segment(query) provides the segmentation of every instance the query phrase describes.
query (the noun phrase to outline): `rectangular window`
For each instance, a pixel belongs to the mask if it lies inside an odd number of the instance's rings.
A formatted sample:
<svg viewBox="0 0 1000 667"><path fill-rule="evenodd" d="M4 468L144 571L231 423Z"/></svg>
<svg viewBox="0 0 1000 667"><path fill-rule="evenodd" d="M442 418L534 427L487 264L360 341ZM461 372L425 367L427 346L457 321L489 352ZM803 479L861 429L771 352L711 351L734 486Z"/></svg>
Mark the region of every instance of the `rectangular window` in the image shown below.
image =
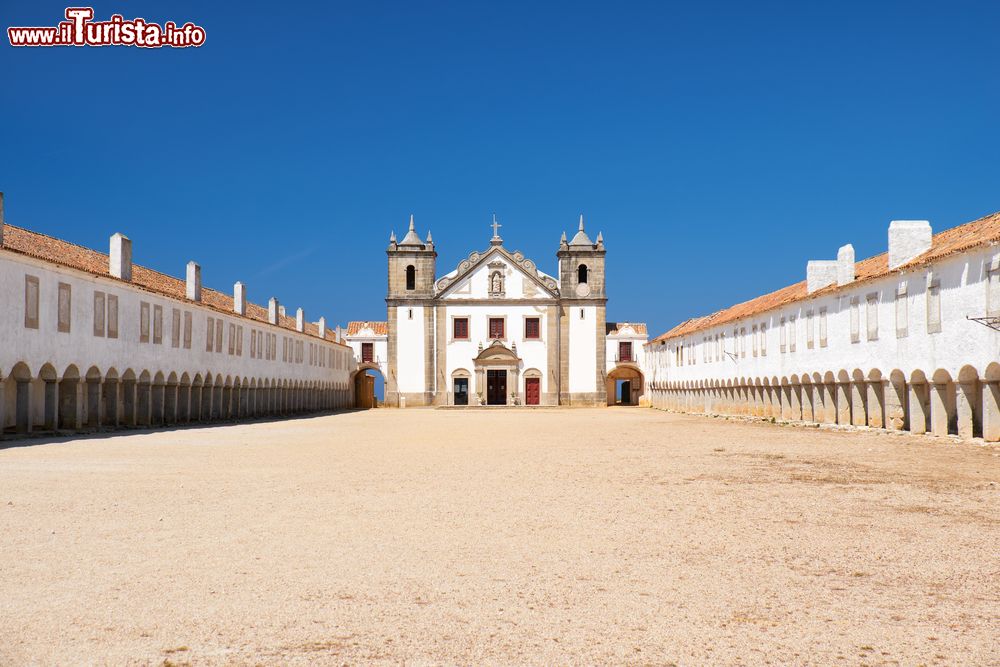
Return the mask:
<svg viewBox="0 0 1000 667"><path fill-rule="evenodd" d="M820 309L819 314L819 344L821 348L827 347L827 310L825 307Z"/></svg>
<svg viewBox="0 0 1000 667"><path fill-rule="evenodd" d="M585 311L582 307L579 311L579 316L581 320L585 319Z"/></svg>
<svg viewBox="0 0 1000 667"><path fill-rule="evenodd" d="M229 337L228 354L232 356L235 352L235 344L236 340L235 329L235 325L230 322L229 327Z"/></svg>
<svg viewBox="0 0 1000 667"><path fill-rule="evenodd" d="M171 331L171 345L175 348L179 348L181 339L181 311L176 308L172 308Z"/></svg>
<svg viewBox="0 0 1000 667"><path fill-rule="evenodd" d="M986 276L986 288L987 316L995 317L1000 315L1000 257L996 257L987 265Z"/></svg>
<svg viewBox="0 0 1000 667"><path fill-rule="evenodd" d="M895 295L895 306L896 328L897 338L902 338L908 336L908 307L907 298L908 286L905 280L898 285Z"/></svg>
<svg viewBox="0 0 1000 667"><path fill-rule="evenodd" d="M852 297L850 303L850 327L851 343L857 343L860 341L860 306L858 297Z"/></svg>
<svg viewBox="0 0 1000 667"><path fill-rule="evenodd" d="M623 362L630 362L634 361L632 357L632 342L619 342L619 357L618 361Z"/></svg>
<svg viewBox="0 0 1000 667"><path fill-rule="evenodd" d="M458 340L467 340L469 337L469 319L464 317L459 318L457 317L453 319L453 339Z"/></svg>
<svg viewBox="0 0 1000 667"><path fill-rule="evenodd" d="M505 339L505 322L504 318L489 318L489 337L492 339Z"/></svg>
<svg viewBox="0 0 1000 667"><path fill-rule="evenodd" d="M184 322L183 345L184 349L191 349L192 341L192 313L189 311L184 311Z"/></svg>
<svg viewBox="0 0 1000 667"><path fill-rule="evenodd" d="M215 329L215 351L217 354L221 354L223 350L224 323L221 319L217 319Z"/></svg>
<svg viewBox="0 0 1000 667"><path fill-rule="evenodd" d="M939 280L933 280L928 283L927 292L927 327L928 333L939 333L942 329L941 307L940 292L940 284Z"/></svg>
<svg viewBox="0 0 1000 667"><path fill-rule="evenodd" d="M869 294L866 299L866 307L867 341L874 341L878 339L878 298L877 294Z"/></svg>
<svg viewBox="0 0 1000 667"><path fill-rule="evenodd" d="M58 331L64 333L69 333L71 328L71 287L69 284L60 282L58 285Z"/></svg>
<svg viewBox="0 0 1000 667"><path fill-rule="evenodd" d="M106 302L105 293L100 291L94 291L93 316L93 335L96 337L105 337L106 308Z"/></svg>
<svg viewBox="0 0 1000 667"><path fill-rule="evenodd" d="M257 346L256 344L257 340L256 331L251 330L250 335L250 358L256 358L256 352Z"/></svg>
<svg viewBox="0 0 1000 667"><path fill-rule="evenodd" d="M39 280L36 276L25 275L25 311L24 326L27 328L39 329Z"/></svg>
<svg viewBox="0 0 1000 667"><path fill-rule="evenodd" d="M236 331L236 356L242 356L243 344L243 326L237 326Z"/></svg>
<svg viewBox="0 0 1000 667"><path fill-rule="evenodd" d="M150 304L147 302L140 302L140 343L148 343L150 336Z"/></svg>
<svg viewBox="0 0 1000 667"><path fill-rule="evenodd" d="M787 350L787 323L785 318L781 318L780 323L780 330L779 351L784 354Z"/></svg>
<svg viewBox="0 0 1000 667"><path fill-rule="evenodd" d="M213 352L215 334L214 336L214 329L215 319L210 316L207 319L207 326L206 349L207 352Z"/></svg>
<svg viewBox="0 0 1000 667"><path fill-rule="evenodd" d="M753 324L752 329L751 337L752 341L752 356L757 358L758 354L758 326Z"/></svg>
<svg viewBox="0 0 1000 667"><path fill-rule="evenodd" d="M540 318L534 317L525 318L525 333L524 335L525 339L534 340L540 339Z"/></svg>
<svg viewBox="0 0 1000 667"><path fill-rule="evenodd" d="M119 312L118 305L118 299L117 295L107 294L107 338L118 339L118 316Z"/></svg>
<svg viewBox="0 0 1000 667"><path fill-rule="evenodd" d="M760 324L760 353L762 357L766 355L766 342L767 344L766 336L767 324Z"/></svg>
<svg viewBox="0 0 1000 667"><path fill-rule="evenodd" d="M154 305L153 312L153 344L162 344L163 311L162 306L158 305Z"/></svg>
<svg viewBox="0 0 1000 667"><path fill-rule="evenodd" d="M374 360L373 343L367 342L363 342L362 345L361 353L362 363L372 363Z"/></svg>
<svg viewBox="0 0 1000 667"><path fill-rule="evenodd" d="M789 318L788 323L788 348L790 353L794 353L796 350L796 339L797 335L796 326L796 319L794 316Z"/></svg>
<svg viewBox="0 0 1000 667"><path fill-rule="evenodd" d="M813 311L809 310L806 314L806 335L807 349L813 349L814 345L814 332Z"/></svg>
<svg viewBox="0 0 1000 667"><path fill-rule="evenodd" d="M740 337L741 357L744 358L746 357L747 344L746 343L746 328L741 326L740 331Z"/></svg>

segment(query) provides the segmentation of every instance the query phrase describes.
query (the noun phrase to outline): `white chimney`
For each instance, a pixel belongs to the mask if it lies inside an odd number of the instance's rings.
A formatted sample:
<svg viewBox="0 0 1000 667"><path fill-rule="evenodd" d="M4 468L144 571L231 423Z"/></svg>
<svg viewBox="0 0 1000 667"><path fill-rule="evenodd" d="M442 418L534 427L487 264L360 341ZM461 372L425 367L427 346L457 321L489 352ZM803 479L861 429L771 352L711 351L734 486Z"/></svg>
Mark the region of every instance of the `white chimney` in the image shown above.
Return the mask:
<svg viewBox="0 0 1000 667"><path fill-rule="evenodd" d="M189 261L186 268L186 296L189 301L201 301L201 270L199 265L193 261Z"/></svg>
<svg viewBox="0 0 1000 667"><path fill-rule="evenodd" d="M841 286L848 284L854 281L855 277L855 253L852 245L848 244L838 249L837 260L837 284Z"/></svg>
<svg viewBox="0 0 1000 667"><path fill-rule="evenodd" d="M109 267L109 273L114 277L126 281L131 281L132 275L132 245L130 240L121 233L115 233L110 240Z"/></svg>
<svg viewBox="0 0 1000 667"><path fill-rule="evenodd" d="M279 320L280 308L278 300L274 297L269 299L268 306L268 321L272 324L278 324Z"/></svg>
<svg viewBox="0 0 1000 667"><path fill-rule="evenodd" d="M284 317L286 316L286 310L284 306L279 304L278 308L278 312L279 316L283 318Z"/></svg>
<svg viewBox="0 0 1000 667"><path fill-rule="evenodd" d="M238 281L234 285L234 297L233 302L234 312L240 315L246 315L246 305L247 307L246 290L245 286L242 282Z"/></svg>
<svg viewBox="0 0 1000 667"><path fill-rule="evenodd" d="M326 339L326 322L325 317L320 317L317 324L319 333L319 337L322 339Z"/></svg>
<svg viewBox="0 0 1000 667"><path fill-rule="evenodd" d="M304 332L304 312L302 308L298 308L296 312L296 330L300 332Z"/></svg>
<svg viewBox="0 0 1000 667"><path fill-rule="evenodd" d="M888 232L888 269L894 269L908 262L929 250L932 244L932 229L928 221L907 221L898 220L891 221Z"/></svg>
<svg viewBox="0 0 1000 667"><path fill-rule="evenodd" d="M838 262L834 260L812 260L807 263L807 292L811 294L816 291L823 288L836 283L837 281Z"/></svg>

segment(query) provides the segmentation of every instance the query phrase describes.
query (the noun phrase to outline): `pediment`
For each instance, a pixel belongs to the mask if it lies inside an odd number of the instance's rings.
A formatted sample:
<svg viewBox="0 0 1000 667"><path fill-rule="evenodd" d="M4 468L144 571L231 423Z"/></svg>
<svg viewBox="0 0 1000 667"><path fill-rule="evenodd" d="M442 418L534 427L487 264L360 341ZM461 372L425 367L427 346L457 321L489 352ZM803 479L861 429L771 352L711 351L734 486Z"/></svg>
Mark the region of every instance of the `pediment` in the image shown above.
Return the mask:
<svg viewBox="0 0 1000 667"><path fill-rule="evenodd" d="M518 251L511 253L500 245L482 253L474 252L460 262L455 271L439 279L435 285L438 298L466 298L478 296L494 298L534 298L543 299L558 298L558 284L554 278L538 270L535 263ZM509 281L521 286L515 290L508 289ZM477 295L474 287L477 283L484 294ZM494 274L500 274L500 284L497 286ZM517 280L510 280L515 272Z"/></svg>
<svg viewBox="0 0 1000 667"><path fill-rule="evenodd" d="M520 360L515 351L507 347L500 340L495 340L490 346L479 352L473 362L477 365L511 364L516 365Z"/></svg>

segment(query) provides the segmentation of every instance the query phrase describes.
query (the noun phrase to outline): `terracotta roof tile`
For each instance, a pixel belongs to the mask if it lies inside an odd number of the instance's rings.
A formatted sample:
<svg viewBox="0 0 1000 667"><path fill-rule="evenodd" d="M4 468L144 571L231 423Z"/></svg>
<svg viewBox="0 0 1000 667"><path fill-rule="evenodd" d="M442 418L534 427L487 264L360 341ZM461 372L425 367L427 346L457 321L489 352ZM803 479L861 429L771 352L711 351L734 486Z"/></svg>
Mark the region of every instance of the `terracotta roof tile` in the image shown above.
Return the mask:
<svg viewBox="0 0 1000 667"><path fill-rule="evenodd" d="M689 319L657 337L651 342L656 343L690 334L737 320L758 315L807 298L827 295L845 289L850 289L858 284L882 278L894 272L922 267L956 254L975 248L1000 243L1000 211L968 223L940 232L932 237L932 245L930 250L892 271L888 270L888 254L884 253L857 262L855 266L855 281L845 286L831 285L808 295L806 281L802 281L778 290L716 312L707 316Z"/></svg>
<svg viewBox="0 0 1000 667"><path fill-rule="evenodd" d="M387 335L387 322L383 321L352 321L348 323L347 336L357 335L362 330L366 328L371 328L375 335Z"/></svg>
<svg viewBox="0 0 1000 667"><path fill-rule="evenodd" d="M101 252L23 228L7 224L4 228L2 249L7 250L114 280L109 271L109 256ZM133 263L132 270L132 280L127 284L158 294L182 301L186 301L186 281ZM235 317L241 317L233 312L233 297L218 291L202 287L202 305ZM248 302L246 317L264 324L269 324L267 307ZM295 331L295 317L279 317L279 327ZM318 337L318 326L313 323L304 323L304 333ZM335 344L331 338L327 341Z"/></svg>

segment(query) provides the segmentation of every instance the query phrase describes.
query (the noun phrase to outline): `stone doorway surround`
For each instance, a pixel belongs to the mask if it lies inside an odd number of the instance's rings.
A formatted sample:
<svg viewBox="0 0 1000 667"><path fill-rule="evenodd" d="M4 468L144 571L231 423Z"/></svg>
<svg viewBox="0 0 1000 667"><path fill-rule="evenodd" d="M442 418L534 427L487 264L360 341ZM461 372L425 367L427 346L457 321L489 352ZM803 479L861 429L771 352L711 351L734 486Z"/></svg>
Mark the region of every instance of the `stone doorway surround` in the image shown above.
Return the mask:
<svg viewBox="0 0 1000 667"><path fill-rule="evenodd" d="M476 403L486 405L486 375L488 370L502 370L507 371L507 380L508 406L513 402L509 400L509 394L513 387L518 395L518 404L523 404L523 396L521 392L520 373L519 367L521 362L517 355L515 350L507 347L499 340L494 340L490 346L480 351L473 361L476 375ZM470 404L474 402L470 396Z"/></svg>

